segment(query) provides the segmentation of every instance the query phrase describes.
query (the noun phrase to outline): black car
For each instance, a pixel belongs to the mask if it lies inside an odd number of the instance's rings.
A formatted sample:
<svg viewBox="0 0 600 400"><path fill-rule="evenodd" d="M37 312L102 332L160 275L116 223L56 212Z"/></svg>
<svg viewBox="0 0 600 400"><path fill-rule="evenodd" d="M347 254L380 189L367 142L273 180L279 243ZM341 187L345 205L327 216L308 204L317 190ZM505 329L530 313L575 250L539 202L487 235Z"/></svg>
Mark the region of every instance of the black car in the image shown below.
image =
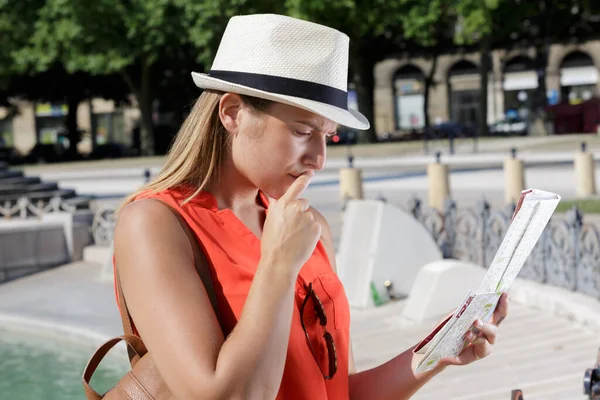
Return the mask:
<svg viewBox="0 0 600 400"><path fill-rule="evenodd" d="M131 157L137 155L135 151L129 147L119 143L108 143L99 145L89 154L88 159L113 159L127 157Z"/></svg>
<svg viewBox="0 0 600 400"><path fill-rule="evenodd" d="M3 146L0 149L0 162L4 162L11 165L14 165L22 163L22 157L18 150L13 147Z"/></svg>
<svg viewBox="0 0 600 400"><path fill-rule="evenodd" d="M54 143L44 144L38 143L30 151L25 158L26 162L31 164L40 163L52 163L66 161L67 150L62 144L58 143Z"/></svg>
<svg viewBox="0 0 600 400"><path fill-rule="evenodd" d="M432 126L429 134L431 139L459 138L472 137L476 136L476 130L472 126L466 125L456 122L445 122Z"/></svg>
<svg viewBox="0 0 600 400"><path fill-rule="evenodd" d="M327 142L328 145L340 145L344 144L348 145L357 144L357 136L358 136L356 132L352 130L340 130L335 135L328 137Z"/></svg>
<svg viewBox="0 0 600 400"><path fill-rule="evenodd" d="M524 136L528 134L528 126L527 122L521 119L509 119L505 120L502 120L490 125L489 128L489 132L491 135L502 136Z"/></svg>

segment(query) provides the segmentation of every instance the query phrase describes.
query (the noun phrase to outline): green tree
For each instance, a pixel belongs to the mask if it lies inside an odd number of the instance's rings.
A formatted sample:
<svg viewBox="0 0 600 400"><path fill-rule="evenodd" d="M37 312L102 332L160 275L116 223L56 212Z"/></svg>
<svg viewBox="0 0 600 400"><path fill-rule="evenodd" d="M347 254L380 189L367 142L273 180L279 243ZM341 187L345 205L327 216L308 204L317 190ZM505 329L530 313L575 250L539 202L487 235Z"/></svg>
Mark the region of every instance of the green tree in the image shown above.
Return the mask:
<svg viewBox="0 0 600 400"><path fill-rule="evenodd" d="M36 101L68 104L68 111L65 121L65 127L68 132L70 143L69 153L74 159L77 155L77 144L80 138L77 122L77 109L82 100L95 96L124 101L126 94L111 75L91 75L81 71L72 72L66 70L62 62L66 57L65 48L59 40L53 41L47 38L39 40L47 34L69 31L69 26L49 27L44 17L47 12L48 2L44 0L26 0L18 2L10 2L6 0L0 0L0 39L3 43L0 52L3 67L0 71L0 96L4 104L10 105L9 99L14 98ZM45 46L50 43L54 46Z"/></svg>
<svg viewBox="0 0 600 400"><path fill-rule="evenodd" d="M22 47L26 46L28 39L33 33L33 26L37 17L37 12L43 4L43 0L25 0L17 2L6 0L0 0L0 90L5 92L10 83L11 79L19 72L17 54L16 54ZM0 101L6 104L8 99L4 98Z"/></svg>
<svg viewBox="0 0 600 400"><path fill-rule="evenodd" d="M356 87L360 111L373 123L373 115L374 69L375 65L393 50L391 38L394 30L399 28L398 16L401 9L400 1L374 0L285 0L286 8L289 15L329 26L347 34L350 39L350 80ZM376 140L373 126L367 133L367 140L372 141Z"/></svg>
<svg viewBox="0 0 600 400"><path fill-rule="evenodd" d="M152 118L154 94L152 90L152 84L161 73L153 68L160 56L178 47L187 40L185 32L181 28L183 1L165 0L133 0L125 2L112 0L100 0L92 2L84 0L47 0L38 14L35 32L31 39L29 48L22 55L22 60L30 65L34 63L40 65L41 69L59 59L69 72L83 71L93 75L104 75L119 74L134 97L140 111L143 136L142 149L144 154L153 154L153 122Z"/></svg>
<svg viewBox="0 0 600 400"><path fill-rule="evenodd" d="M8 0L0 0L0 88L5 88L8 84L11 77L17 72L15 54L20 48L26 45L27 39L33 32L33 25L36 19L36 13L43 4L43 0L25 0L17 2Z"/></svg>
<svg viewBox="0 0 600 400"><path fill-rule="evenodd" d="M281 0L265 0L261 1L251 0L204 0L200 1L186 0L175 0L182 5L183 12L183 18L180 22L184 32L188 35L191 42L195 47L198 53L196 59L205 70L209 70L219 45L223 33L230 18L236 15L242 15L262 13L286 14Z"/></svg>
<svg viewBox="0 0 600 400"><path fill-rule="evenodd" d="M456 2L457 21L455 31L455 43L458 45L478 45L480 56L480 95L479 126L479 134L486 137L488 133L487 115L488 103L488 78L491 67L491 60L492 38L494 31L493 18L493 14L502 0L460 0Z"/></svg>
<svg viewBox="0 0 600 400"><path fill-rule="evenodd" d="M560 1L548 0L533 0L529 1L515 0L504 0L495 14L495 27L504 25L509 31L507 35L502 35L494 46L506 48L523 47L535 47L534 69L538 72L538 89L534 100L534 110L539 114L547 103L545 71L548 65L548 59L551 45L557 43L579 43L592 39L598 39L600 30L600 2L592 0L564 0Z"/></svg>
<svg viewBox="0 0 600 400"><path fill-rule="evenodd" d="M415 45L422 47L421 53L432 61L432 67L424 73L424 105L425 129L429 128L430 122L428 109L430 89L436 84L434 78L439 57L453 45L453 30L456 20L456 16L449 0L401 0L403 8L407 10L398 15L402 25L402 31L405 40L413 41Z"/></svg>
<svg viewBox="0 0 600 400"><path fill-rule="evenodd" d="M82 101L95 97L100 97L114 100L118 103L127 103L128 92L120 82L120 77L115 75L109 76L93 76L82 72L68 73L60 63L56 62L41 72L32 72L28 74L13 74L8 83L0 93L0 97L24 99L36 102L62 103L67 105L68 111L64 122L70 145L67 153L71 159L78 159L77 145L80 140L80 131L77 124L77 110Z"/></svg>

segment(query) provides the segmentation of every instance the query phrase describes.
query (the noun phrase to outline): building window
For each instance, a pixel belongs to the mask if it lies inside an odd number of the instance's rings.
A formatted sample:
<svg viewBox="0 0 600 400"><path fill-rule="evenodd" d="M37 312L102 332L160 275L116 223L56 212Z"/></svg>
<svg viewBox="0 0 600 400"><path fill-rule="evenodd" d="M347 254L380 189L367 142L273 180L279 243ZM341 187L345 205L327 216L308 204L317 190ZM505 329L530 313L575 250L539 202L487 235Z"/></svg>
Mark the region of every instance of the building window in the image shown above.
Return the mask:
<svg viewBox="0 0 600 400"><path fill-rule="evenodd" d="M480 95L479 91L471 90L465 90L463 91L452 91L451 98L452 121L467 126L476 126L478 122L479 116L480 100L479 102Z"/></svg>
<svg viewBox="0 0 600 400"><path fill-rule="evenodd" d="M13 138L12 117L8 117L0 120L0 147L10 147L14 146Z"/></svg>
<svg viewBox="0 0 600 400"><path fill-rule="evenodd" d="M424 75L420 69L412 65L406 65L397 71L394 77L396 128L401 131L406 131L423 128L425 124L424 103Z"/></svg>
<svg viewBox="0 0 600 400"><path fill-rule="evenodd" d="M561 99L571 104L578 104L593 97L596 92L596 87L598 80L598 70L590 56L582 52L576 51L566 56L561 65L560 75L561 87Z"/></svg>
<svg viewBox="0 0 600 400"><path fill-rule="evenodd" d="M468 126L476 126L479 119L480 78L478 66L466 60L461 60L454 64L450 69L448 74L449 94L449 113L451 121L459 123Z"/></svg>
<svg viewBox="0 0 600 400"><path fill-rule="evenodd" d="M65 141L67 135L65 126L65 122L68 112L68 106L65 104L55 104L46 103L42 104L36 104L35 111L36 124L38 135L38 142L42 144L53 144Z"/></svg>
<svg viewBox="0 0 600 400"><path fill-rule="evenodd" d="M503 80L504 98L504 109L505 119L509 121L519 120L528 121L531 111L533 103L538 87L538 75L534 68L534 62L531 58L520 55L511 59L506 63Z"/></svg>
<svg viewBox="0 0 600 400"><path fill-rule="evenodd" d="M131 139L130 135L126 134L124 127L124 117L122 111L114 111L116 112L100 113L93 113L93 124L96 128L96 141L97 145L101 145L109 143L120 143L128 146L131 145Z"/></svg>

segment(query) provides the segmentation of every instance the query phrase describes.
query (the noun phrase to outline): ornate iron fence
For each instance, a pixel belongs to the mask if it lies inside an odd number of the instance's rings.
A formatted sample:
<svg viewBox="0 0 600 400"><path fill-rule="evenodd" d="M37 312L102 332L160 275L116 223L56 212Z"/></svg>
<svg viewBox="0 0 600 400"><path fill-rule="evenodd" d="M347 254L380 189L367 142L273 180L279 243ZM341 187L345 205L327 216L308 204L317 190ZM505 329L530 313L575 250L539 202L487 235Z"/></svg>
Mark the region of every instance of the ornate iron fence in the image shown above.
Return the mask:
<svg viewBox="0 0 600 400"><path fill-rule="evenodd" d="M116 222L115 208L110 206L101 208L95 212L92 224L92 234L95 244L108 246L112 243L114 230Z"/></svg>
<svg viewBox="0 0 600 400"><path fill-rule="evenodd" d="M9 201L5 201L4 204L0 204L0 219L25 218L32 216L41 218L45 214L53 212L67 211L68 212L76 212L77 206L64 199L59 196L55 196L47 201L32 201L26 197L21 197L13 204Z"/></svg>
<svg viewBox="0 0 600 400"><path fill-rule="evenodd" d="M575 208L566 213L565 218L560 219L555 216L551 219L521 270L520 277L561 287L586 294L600 299L600 231L595 225L584 223L582 213ZM421 199L413 198L405 208L427 228L440 248L445 258L454 258L469 261L487 268L490 264L501 243L508 228L514 211L514 205L492 212L489 202L481 200L474 209L458 209L455 201L449 200L443 212L423 207ZM96 212L92 229L94 239L96 244L110 245L115 224L114 209L107 207Z"/></svg>
<svg viewBox="0 0 600 400"><path fill-rule="evenodd" d="M584 223L583 215L576 207L566 213L565 218L552 217L532 252L526 261L520 273L520 277L561 287L586 294L600 299L600 231L596 225ZM491 211L489 202L481 200L475 208L458 210L454 200L447 201L443 213L433 209L424 209L420 200L415 198L410 203L408 209L429 231L440 248L444 257L469 261L487 268L498 249L510 224L514 209L513 205L497 211Z"/></svg>

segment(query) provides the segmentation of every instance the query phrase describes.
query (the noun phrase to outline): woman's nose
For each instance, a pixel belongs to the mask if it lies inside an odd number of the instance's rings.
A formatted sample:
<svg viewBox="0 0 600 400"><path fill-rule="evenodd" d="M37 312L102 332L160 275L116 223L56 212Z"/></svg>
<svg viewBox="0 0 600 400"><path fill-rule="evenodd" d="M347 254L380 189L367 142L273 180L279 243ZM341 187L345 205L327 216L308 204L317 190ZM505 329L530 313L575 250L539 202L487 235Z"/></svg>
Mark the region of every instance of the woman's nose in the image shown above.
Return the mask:
<svg viewBox="0 0 600 400"><path fill-rule="evenodd" d="M326 158L326 140L315 136L315 139L309 148L305 157L304 163L312 169L319 171L323 169L325 164Z"/></svg>

